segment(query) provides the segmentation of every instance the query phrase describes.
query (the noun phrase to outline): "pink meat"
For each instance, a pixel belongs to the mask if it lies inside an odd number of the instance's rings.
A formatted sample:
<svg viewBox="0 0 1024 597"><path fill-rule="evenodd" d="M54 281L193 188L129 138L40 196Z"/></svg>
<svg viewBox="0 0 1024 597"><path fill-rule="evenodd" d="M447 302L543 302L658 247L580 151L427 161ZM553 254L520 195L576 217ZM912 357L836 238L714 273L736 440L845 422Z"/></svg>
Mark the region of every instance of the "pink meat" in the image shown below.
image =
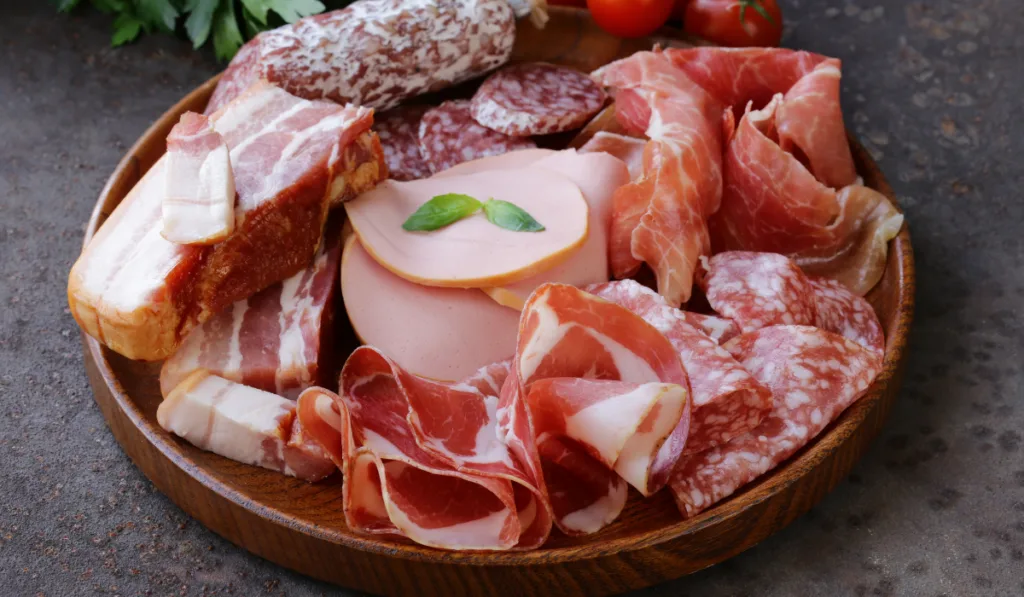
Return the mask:
<svg viewBox="0 0 1024 597"><path fill-rule="evenodd" d="M578 150L583 153L592 152L604 152L620 159L626 164L631 180L637 180L643 173L643 157L646 140L604 131L599 131Z"/></svg>
<svg viewBox="0 0 1024 597"><path fill-rule="evenodd" d="M422 155L419 144L419 126L423 115L430 106L401 106L375 115L373 129L379 136L390 178L401 181L414 180L430 176L431 170Z"/></svg>
<svg viewBox="0 0 1024 597"><path fill-rule="evenodd" d="M864 394L881 370L882 361L878 355L857 343L817 328L798 326L773 326L745 334L727 343L726 348L755 378L769 389L774 397L774 406L771 412L756 428L726 444L680 460L670 484L678 505L685 518L694 516L733 494L740 488L784 462L820 433L850 405Z"/></svg>
<svg viewBox="0 0 1024 597"><path fill-rule="evenodd" d="M810 277L809 282L813 290L816 315L814 326L841 335L874 351L880 356L884 354L885 340L879 319L871 305L863 298L854 294L840 282L826 278Z"/></svg>

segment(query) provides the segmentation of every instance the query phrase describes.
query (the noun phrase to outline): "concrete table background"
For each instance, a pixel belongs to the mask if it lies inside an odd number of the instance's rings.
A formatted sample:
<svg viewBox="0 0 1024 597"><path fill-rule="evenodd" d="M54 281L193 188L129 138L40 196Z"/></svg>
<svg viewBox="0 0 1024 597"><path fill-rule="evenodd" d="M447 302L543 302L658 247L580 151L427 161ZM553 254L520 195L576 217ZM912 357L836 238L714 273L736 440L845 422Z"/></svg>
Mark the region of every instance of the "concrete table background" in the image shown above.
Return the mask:
<svg viewBox="0 0 1024 597"><path fill-rule="evenodd" d="M1020 113L1024 91L1024 3L1019 0L785 0L788 45L840 57L844 62L843 100L847 123L876 156L907 212L918 262L918 308L905 387L885 430L850 477L810 513L763 544L722 565L641 593L652 595L1019 595L1024 593L1024 398L1022 371L1024 280L1024 126ZM83 228L101 186L125 150L160 113L219 68L209 54L193 52L188 43L158 35L120 49L109 48L110 19L87 9L59 16L48 1L1 0L0 7L0 590L3 595L315 595L343 593L246 554L198 525L154 489L118 448L94 403L83 367L77 328L65 304L66 274L79 252Z"/></svg>

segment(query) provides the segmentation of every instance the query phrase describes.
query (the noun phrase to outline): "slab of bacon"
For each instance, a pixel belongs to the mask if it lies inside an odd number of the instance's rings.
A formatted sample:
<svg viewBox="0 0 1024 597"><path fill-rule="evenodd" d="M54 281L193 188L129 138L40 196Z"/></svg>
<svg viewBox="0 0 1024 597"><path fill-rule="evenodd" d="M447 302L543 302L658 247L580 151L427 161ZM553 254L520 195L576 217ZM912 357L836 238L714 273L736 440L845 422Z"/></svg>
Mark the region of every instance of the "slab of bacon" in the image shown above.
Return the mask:
<svg viewBox="0 0 1024 597"><path fill-rule="evenodd" d="M161 237L161 204L166 157L156 163L117 208L89 244L71 271L68 288L70 308L83 330L126 357L153 361L170 355L193 327L238 301L309 266L318 246L330 202L364 191L385 176L382 151L370 127L373 111L324 102L300 100L271 85L259 83L211 117L215 129L229 145L237 192L235 233L221 243L206 247L174 244Z"/></svg>
<svg viewBox="0 0 1024 597"><path fill-rule="evenodd" d="M157 412L157 420L161 427L185 439L196 446L239 462L260 466L291 476L310 481L322 480L336 470L327 453L316 443L311 442L296 421L293 401L212 375L200 369L189 376L162 402Z"/></svg>
<svg viewBox="0 0 1024 597"><path fill-rule="evenodd" d="M165 396L194 371L204 368L217 376L293 399L303 390L313 385L329 385L333 374L327 362L332 353L334 308L341 252L340 222L332 220L328 224L323 243L311 265L293 276L229 307L193 330L174 354L163 363L160 376L161 393Z"/></svg>

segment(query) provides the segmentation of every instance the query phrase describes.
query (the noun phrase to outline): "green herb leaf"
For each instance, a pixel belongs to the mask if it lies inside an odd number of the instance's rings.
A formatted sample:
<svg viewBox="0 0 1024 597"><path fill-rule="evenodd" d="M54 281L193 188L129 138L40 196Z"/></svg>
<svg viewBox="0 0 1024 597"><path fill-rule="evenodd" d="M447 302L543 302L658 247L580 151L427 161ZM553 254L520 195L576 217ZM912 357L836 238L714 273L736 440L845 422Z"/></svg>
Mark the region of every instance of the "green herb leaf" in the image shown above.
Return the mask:
<svg viewBox="0 0 1024 597"><path fill-rule="evenodd" d="M214 14L221 0L189 0L185 8L185 12L190 14L185 22L185 29L189 39L193 42L193 47L197 49L203 45L209 37L212 26Z"/></svg>
<svg viewBox="0 0 1024 597"><path fill-rule="evenodd" d="M112 46L120 46L130 42L137 38L144 24L132 14L125 13L118 16L114 23L114 32L111 41Z"/></svg>
<svg viewBox="0 0 1024 597"><path fill-rule="evenodd" d="M243 43L243 38L238 26L233 0L227 0L221 4L214 17L213 30L213 40L215 52L218 59L226 61L231 59Z"/></svg>
<svg viewBox="0 0 1024 597"><path fill-rule="evenodd" d="M402 228L408 231L433 231L451 224L471 215L480 209L482 204L477 199L463 194L451 193L433 197L419 208L403 223Z"/></svg>
<svg viewBox="0 0 1024 597"><path fill-rule="evenodd" d="M279 15L286 23L292 23L301 18L324 11L325 7L319 0L241 0L243 5L260 24L267 25L268 21L268 12L272 10Z"/></svg>
<svg viewBox="0 0 1024 597"><path fill-rule="evenodd" d="M776 25L776 22L761 3L761 0L740 0L740 6L739 19L741 23L745 23L746 8L751 7L768 22L773 25Z"/></svg>
<svg viewBox="0 0 1024 597"><path fill-rule="evenodd" d="M173 32L175 28L175 24L179 13L176 7L168 0L138 0L136 3L136 14L143 23L149 26L157 28L166 32Z"/></svg>
<svg viewBox="0 0 1024 597"><path fill-rule="evenodd" d="M536 232L545 230L545 227L538 222L528 213L514 204L506 201L491 198L483 204L483 209L488 221L502 228L513 231Z"/></svg>
<svg viewBox="0 0 1024 597"><path fill-rule="evenodd" d="M68 12L75 8L80 1L81 0L58 0L57 7L59 12Z"/></svg>

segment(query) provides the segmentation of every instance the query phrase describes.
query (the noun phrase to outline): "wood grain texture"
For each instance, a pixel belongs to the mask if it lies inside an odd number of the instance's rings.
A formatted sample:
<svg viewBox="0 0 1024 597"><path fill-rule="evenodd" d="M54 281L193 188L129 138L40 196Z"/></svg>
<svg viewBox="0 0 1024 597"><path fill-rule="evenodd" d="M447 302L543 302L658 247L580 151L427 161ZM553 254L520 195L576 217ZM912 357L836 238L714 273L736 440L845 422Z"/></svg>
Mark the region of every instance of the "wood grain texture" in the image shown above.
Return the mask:
<svg viewBox="0 0 1024 597"><path fill-rule="evenodd" d="M395 539L356 535L345 526L339 476L313 485L206 453L165 432L156 424L155 413L161 398L157 379L159 364L134 362L108 351L90 337L82 336L87 368L97 401L116 439L144 474L176 504L207 527L246 550L301 573L344 586L384 595L607 595L648 586L705 568L742 552L782 528L809 509L846 476L881 428L898 391L906 357L906 343L913 312L914 263L907 227L892 241L885 276L868 297L883 322L887 338L884 370L865 397L851 407L815 441L782 466L728 500L691 519L683 522L667 490L645 501L634 495L620 519L599 533L581 538L568 538L556 533L542 549L526 552L442 552ZM591 68L590 55L602 63L641 48L603 36L579 12L560 10L553 13L552 44L540 33L523 33L516 55ZM104 188L87 228L87 241L140 177L163 154L165 136L184 110L201 111L217 79L196 89L152 125L122 160ZM872 160L856 142L851 142L858 169L867 184L893 198L892 190ZM555 34L578 33L571 44Z"/></svg>

